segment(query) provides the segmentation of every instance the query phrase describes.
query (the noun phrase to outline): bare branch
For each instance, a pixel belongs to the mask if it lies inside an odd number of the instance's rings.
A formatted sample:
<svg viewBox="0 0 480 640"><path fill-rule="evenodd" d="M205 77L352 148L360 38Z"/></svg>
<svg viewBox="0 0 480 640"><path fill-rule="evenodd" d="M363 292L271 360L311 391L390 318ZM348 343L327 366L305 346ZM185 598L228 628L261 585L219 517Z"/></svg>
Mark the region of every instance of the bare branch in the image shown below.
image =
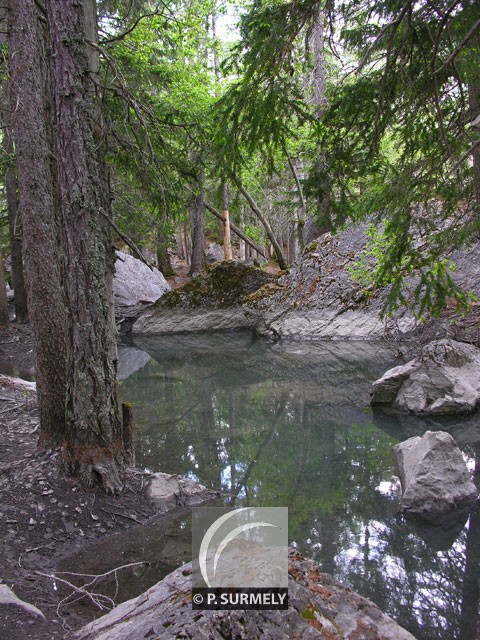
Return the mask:
<svg viewBox="0 0 480 640"><path fill-rule="evenodd" d="M117 36L113 36L109 38L102 39L100 43L102 46L110 44L114 42L122 40L135 30L139 23L143 20L155 16L162 15L160 11L156 11L139 16L130 27L125 31Z"/></svg>
<svg viewBox="0 0 480 640"><path fill-rule="evenodd" d="M136 245L127 235L123 233L112 219L107 214L102 208L100 210L102 214L110 225L119 236L129 247L134 253L140 261L141 261L145 264L153 271L154 267L143 255L142 253Z"/></svg>

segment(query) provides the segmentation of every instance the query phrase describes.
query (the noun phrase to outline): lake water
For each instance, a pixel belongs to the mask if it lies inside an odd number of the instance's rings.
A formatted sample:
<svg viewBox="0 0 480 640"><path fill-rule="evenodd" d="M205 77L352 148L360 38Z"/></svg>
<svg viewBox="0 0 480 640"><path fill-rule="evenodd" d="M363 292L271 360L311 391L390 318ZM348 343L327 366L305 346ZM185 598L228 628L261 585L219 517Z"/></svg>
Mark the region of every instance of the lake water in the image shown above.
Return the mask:
<svg viewBox="0 0 480 640"><path fill-rule="evenodd" d="M236 506L288 506L290 543L319 563L322 569L373 601L420 640L477 639L480 535L480 517L477 511L443 527L423 528L407 521L398 512L399 490L391 448L394 443L427 430L443 428L441 423L371 412L368 402L369 384L397 362L396 355L386 344L358 342L267 342L244 333L147 338L120 346L121 398L133 404L137 431L136 464L152 470L185 475L225 495L224 503ZM171 566L189 559L189 521L185 514L162 533L170 542ZM480 448L469 422L447 425L458 438L472 471L480 457ZM155 532L149 542L155 545Z"/></svg>

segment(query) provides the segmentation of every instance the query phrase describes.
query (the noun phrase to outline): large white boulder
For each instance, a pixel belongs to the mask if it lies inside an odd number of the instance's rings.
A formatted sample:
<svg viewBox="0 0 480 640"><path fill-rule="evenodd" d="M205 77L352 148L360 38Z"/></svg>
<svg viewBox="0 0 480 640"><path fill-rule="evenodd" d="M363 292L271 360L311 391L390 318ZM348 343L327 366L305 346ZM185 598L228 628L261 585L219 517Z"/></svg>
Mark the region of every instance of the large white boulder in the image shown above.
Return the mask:
<svg viewBox="0 0 480 640"><path fill-rule="evenodd" d="M128 334L134 321L146 308L150 306L171 289L163 274L156 268L149 268L144 262L118 250L117 255L113 285L116 323L120 328L121 333Z"/></svg>
<svg viewBox="0 0 480 640"><path fill-rule="evenodd" d="M216 330L234 330L254 327L256 323L256 314L247 315L244 301L265 285L273 282L273 277L260 269L248 266L238 261L215 262L184 285L172 291L144 312L133 325L134 335L157 335L184 332L201 332Z"/></svg>
<svg viewBox="0 0 480 640"><path fill-rule="evenodd" d="M442 339L428 343L423 349L421 355L405 365L396 367L388 371L372 385L371 404L389 404L398 410L416 413L433 415L471 412L475 410L480 400L480 350L472 345L448 339Z"/></svg>
<svg viewBox="0 0 480 640"><path fill-rule="evenodd" d="M428 431L421 437L413 437L393 447L402 487L401 509L412 514L417 514L427 519L434 519L456 508L476 499L478 493L459 448L450 434L442 431Z"/></svg>
<svg viewBox="0 0 480 640"><path fill-rule="evenodd" d="M115 303L123 307L134 306L141 302L153 303L171 288L162 273L156 268L151 269L143 262L124 252L118 251L116 253L117 259L115 265L115 273L113 287L115 299Z"/></svg>

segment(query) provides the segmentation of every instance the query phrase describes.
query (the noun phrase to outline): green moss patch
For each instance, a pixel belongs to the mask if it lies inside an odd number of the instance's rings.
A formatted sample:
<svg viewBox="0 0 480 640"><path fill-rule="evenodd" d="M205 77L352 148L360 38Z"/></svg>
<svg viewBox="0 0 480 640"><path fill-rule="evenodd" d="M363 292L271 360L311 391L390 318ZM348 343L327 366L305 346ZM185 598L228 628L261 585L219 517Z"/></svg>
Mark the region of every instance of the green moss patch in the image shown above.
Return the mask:
<svg viewBox="0 0 480 640"><path fill-rule="evenodd" d="M203 273L193 278L182 287L171 291L164 295L156 304L156 308L204 308L208 309L217 308L226 308L241 304L246 297L254 293L266 284L274 282L275 278L260 269L234 261L215 263L207 268Z"/></svg>

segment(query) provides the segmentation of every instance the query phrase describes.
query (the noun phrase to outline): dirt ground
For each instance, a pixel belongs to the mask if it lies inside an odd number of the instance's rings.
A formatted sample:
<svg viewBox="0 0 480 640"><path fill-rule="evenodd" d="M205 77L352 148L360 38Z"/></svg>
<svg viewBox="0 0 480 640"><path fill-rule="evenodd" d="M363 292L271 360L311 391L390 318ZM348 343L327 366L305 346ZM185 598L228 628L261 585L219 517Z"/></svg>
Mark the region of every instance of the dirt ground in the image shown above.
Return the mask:
<svg viewBox="0 0 480 640"><path fill-rule="evenodd" d="M20 598L36 606L46 616L46 622L13 605L0 605L0 638L7 640L50 639L67 637L86 622L71 609L60 604L61 597L49 575L62 559L102 538L119 533L146 521L154 515L155 509L144 493L149 475L133 469L128 474L124 493L119 497L106 496L101 489L87 491L78 486L74 480L63 477L59 465L59 451L41 451L37 449L38 417L35 391L30 384L12 383L11 379L0 375L0 580ZM8 330L0 329L0 371L28 374L33 368L32 345L28 327L13 325Z"/></svg>

